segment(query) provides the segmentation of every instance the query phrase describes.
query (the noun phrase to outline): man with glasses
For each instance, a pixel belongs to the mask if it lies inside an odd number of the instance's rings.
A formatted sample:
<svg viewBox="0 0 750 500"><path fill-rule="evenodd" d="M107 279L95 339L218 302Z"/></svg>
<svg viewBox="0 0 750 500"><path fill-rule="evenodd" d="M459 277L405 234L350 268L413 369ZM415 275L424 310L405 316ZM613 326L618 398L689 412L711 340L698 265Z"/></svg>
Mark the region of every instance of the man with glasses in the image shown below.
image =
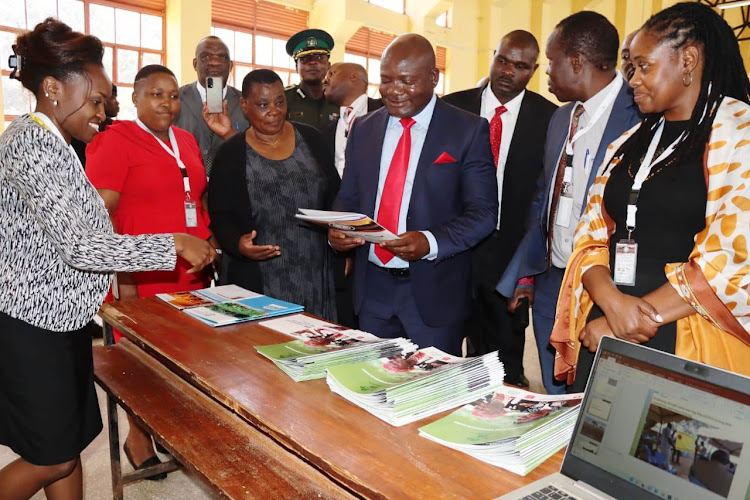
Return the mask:
<svg viewBox="0 0 750 500"><path fill-rule="evenodd" d="M209 36L202 39L196 47L193 66L197 74L197 80L180 88L181 109L174 124L192 133L195 137L200 148L207 174L210 175L213 159L218 148L225 140L237 133L245 130L250 125L240 106L241 92L227 84L232 65L228 48L219 37ZM224 113L204 114L203 109L206 100L206 77L221 77L223 83ZM210 129L206 120L214 122L223 133L219 135ZM215 124L213 130L218 130Z"/></svg>
<svg viewBox="0 0 750 500"><path fill-rule="evenodd" d="M298 32L290 38L286 45L286 51L295 60L297 69L301 82L286 88L285 93L287 100L287 119L293 121L310 125L319 128L324 128L329 122L336 121L339 116L339 107L326 101L323 92L323 80L330 67L329 56L334 44L333 38L327 32L317 29L309 29Z"/></svg>

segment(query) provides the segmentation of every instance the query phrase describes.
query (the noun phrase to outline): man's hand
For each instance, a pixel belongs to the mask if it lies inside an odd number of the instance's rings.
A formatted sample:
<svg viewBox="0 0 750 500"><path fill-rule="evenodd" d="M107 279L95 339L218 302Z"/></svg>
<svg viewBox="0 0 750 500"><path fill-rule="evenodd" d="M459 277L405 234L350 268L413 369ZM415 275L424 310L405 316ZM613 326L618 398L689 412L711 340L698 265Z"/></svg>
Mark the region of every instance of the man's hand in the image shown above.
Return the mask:
<svg viewBox="0 0 750 500"><path fill-rule="evenodd" d="M257 261L263 261L280 255L281 254L279 246L271 245L255 245L253 241L257 235L257 231L253 230L251 233L241 236L239 242L239 251L246 258Z"/></svg>
<svg viewBox="0 0 750 500"><path fill-rule="evenodd" d="M529 306L532 306L534 301L534 288L516 288L513 296L508 302L507 308L510 313L514 313L518 307L520 299L526 297L529 302Z"/></svg>
<svg viewBox="0 0 750 500"><path fill-rule="evenodd" d="M340 231L333 229L328 229L328 240L334 250L338 252L347 252L365 244L365 241L360 237L350 237Z"/></svg>
<svg viewBox="0 0 750 500"><path fill-rule="evenodd" d="M205 102L203 103L202 116L211 131L218 136L225 140L231 137L237 133L232 124L228 109L228 100L223 100L223 113L209 113Z"/></svg>
<svg viewBox="0 0 750 500"><path fill-rule="evenodd" d="M380 243L381 247L389 250L395 255L400 258L407 261L418 261L428 254L430 249L429 241L423 233L418 231L410 231L399 235L399 239L395 240L387 241Z"/></svg>
<svg viewBox="0 0 750 500"><path fill-rule="evenodd" d="M587 348L591 352L596 352L597 349L602 337L607 336L614 336L610 327L609 326L605 317L599 317L586 324L580 333L579 338L583 347Z"/></svg>

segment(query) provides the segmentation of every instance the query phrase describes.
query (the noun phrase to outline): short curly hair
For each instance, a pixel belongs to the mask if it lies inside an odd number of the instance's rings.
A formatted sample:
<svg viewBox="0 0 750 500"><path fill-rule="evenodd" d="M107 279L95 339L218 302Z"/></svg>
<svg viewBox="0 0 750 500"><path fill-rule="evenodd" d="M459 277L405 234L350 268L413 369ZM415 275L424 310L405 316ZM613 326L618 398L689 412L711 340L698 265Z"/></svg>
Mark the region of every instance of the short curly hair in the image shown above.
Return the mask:
<svg viewBox="0 0 750 500"><path fill-rule="evenodd" d="M619 36L616 29L608 19L601 14L591 11L581 11L562 20L555 28L556 38L562 50L566 55L581 54L593 65L599 69L604 70L612 69L616 67L619 48Z"/></svg>

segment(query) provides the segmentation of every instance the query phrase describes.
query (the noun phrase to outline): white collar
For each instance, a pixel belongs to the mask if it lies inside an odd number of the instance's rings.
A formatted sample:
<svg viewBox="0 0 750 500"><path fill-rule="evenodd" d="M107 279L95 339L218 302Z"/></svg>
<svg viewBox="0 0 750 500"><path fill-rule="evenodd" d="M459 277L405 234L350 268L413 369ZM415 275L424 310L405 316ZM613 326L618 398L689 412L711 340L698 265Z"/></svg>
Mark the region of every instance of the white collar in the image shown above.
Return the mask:
<svg viewBox="0 0 750 500"><path fill-rule="evenodd" d="M199 81L196 81L196 88L200 96L202 102L206 102L206 89L201 85ZM226 84L223 88L222 96L223 94L223 99L226 99L227 90L228 86Z"/></svg>
<svg viewBox="0 0 750 500"><path fill-rule="evenodd" d="M505 106L507 113L516 116L520 111L521 104L525 95L525 88L517 95L506 103L502 105L491 89L491 84L488 83L483 92L482 99L487 101L486 102L487 109L495 110L498 106Z"/></svg>
<svg viewBox="0 0 750 500"><path fill-rule="evenodd" d="M434 92L431 99L428 103L420 112L411 118L416 122L415 126L425 129L428 128L431 121L437 99ZM398 124L400 127L400 119L391 115L389 119L389 126L394 126Z"/></svg>
<svg viewBox="0 0 750 500"><path fill-rule="evenodd" d="M603 102L611 91L614 93L613 87L617 87L616 91L618 94L624 82L624 81L618 69L614 78L610 83L586 101L582 103L587 114L590 118L594 114L597 109Z"/></svg>
<svg viewBox="0 0 750 500"><path fill-rule="evenodd" d="M351 106L352 110L352 115L359 116L367 112L367 94L362 94L355 99L349 106L340 106L340 115L338 116L345 117L346 115L346 109Z"/></svg>

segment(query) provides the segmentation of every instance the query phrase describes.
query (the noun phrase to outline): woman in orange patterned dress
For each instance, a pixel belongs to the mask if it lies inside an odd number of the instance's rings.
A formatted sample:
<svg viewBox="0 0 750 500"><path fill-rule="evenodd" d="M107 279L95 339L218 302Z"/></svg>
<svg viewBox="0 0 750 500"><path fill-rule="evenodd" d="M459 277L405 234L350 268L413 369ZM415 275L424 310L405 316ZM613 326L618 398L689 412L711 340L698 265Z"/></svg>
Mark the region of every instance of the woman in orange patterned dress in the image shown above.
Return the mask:
<svg viewBox="0 0 750 500"><path fill-rule="evenodd" d="M630 82L639 108L646 116L643 122L613 143L589 194L587 210L577 229L575 245L560 294L556 324L550 341L559 352L554 373L575 391L584 389L600 337L610 335L733 371L750 375L750 260L747 255L750 220L750 85L732 29L709 7L694 2L677 4L648 19L631 44L631 56L637 70Z"/></svg>

